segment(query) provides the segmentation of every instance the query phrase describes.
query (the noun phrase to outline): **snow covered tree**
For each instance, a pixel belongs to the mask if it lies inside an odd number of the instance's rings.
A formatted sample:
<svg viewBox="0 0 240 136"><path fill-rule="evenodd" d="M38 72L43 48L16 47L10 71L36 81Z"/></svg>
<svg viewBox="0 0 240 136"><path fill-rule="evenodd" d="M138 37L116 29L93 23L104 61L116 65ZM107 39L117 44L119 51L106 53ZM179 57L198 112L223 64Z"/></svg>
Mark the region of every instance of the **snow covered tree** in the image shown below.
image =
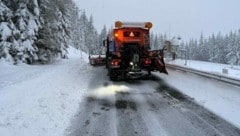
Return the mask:
<svg viewBox="0 0 240 136"><path fill-rule="evenodd" d="M12 19L13 15L12 11L1 1L0 2L0 60L2 57L4 58L8 61L14 62L15 64L17 52L15 46L16 48L17 44L15 38L16 37L18 37L18 35L16 31L16 28L13 23L11 19Z"/></svg>
<svg viewBox="0 0 240 136"><path fill-rule="evenodd" d="M16 39L18 43L19 46L15 48L17 48L18 54L17 54L19 61L30 64L34 62L34 61L38 59L37 53L38 51L38 49L35 43L34 43L37 39L37 33L39 29L40 22L39 21L39 9L37 0L22 0L17 2L18 6L18 7L14 13L14 22L16 26L19 31L20 37L19 37Z"/></svg>
<svg viewBox="0 0 240 136"><path fill-rule="evenodd" d="M162 35L164 34L160 34L158 40L159 38L159 44L157 48L158 49L163 49L164 43L167 39L167 35L166 34Z"/></svg>
<svg viewBox="0 0 240 136"><path fill-rule="evenodd" d="M153 45L153 49L158 49L159 44L158 35L156 35L154 36Z"/></svg>
<svg viewBox="0 0 240 136"><path fill-rule="evenodd" d="M209 61L209 48L208 50L209 46L207 45L206 44L206 40L205 42L203 34L200 35L199 44L197 45L198 47L198 52L196 52L197 54L197 59L203 61Z"/></svg>
<svg viewBox="0 0 240 136"><path fill-rule="evenodd" d="M88 52L91 54L99 54L95 51L97 51L98 42L97 38L98 39L97 31L96 30L93 25L93 19L91 15L89 21L89 23L88 21L86 28L87 26L87 30L85 36L86 41L85 39L85 44L88 48Z"/></svg>
<svg viewBox="0 0 240 136"><path fill-rule="evenodd" d="M184 45L188 45L190 50L190 59L198 60L207 61L218 63L229 64L239 65L240 63L240 30L234 32L232 31L224 36L219 32L216 37L215 34L213 34L207 39L206 40L203 36L203 34L201 34L200 39L197 41L192 40L192 39Z"/></svg>
<svg viewBox="0 0 240 136"><path fill-rule="evenodd" d="M33 43L37 40L38 30L40 26L39 21L39 12L38 1L36 0L16 0L8 1L4 0L3 3L6 3L10 10L9 13L12 13L11 17L8 18L9 22L12 24L7 26L11 26L12 33L11 34L11 45L13 45L9 48L11 49L10 54L13 59L13 63L23 62L26 63L30 64L34 61L38 59L36 52L38 52L38 50L35 44Z"/></svg>
<svg viewBox="0 0 240 136"><path fill-rule="evenodd" d="M86 38L87 34L86 36L87 30L87 28L86 28L88 21L85 11L84 10L80 16L79 22L80 26L79 24L80 34L80 38L79 36L80 39L80 41L81 49L86 52L88 51L87 47L88 48L85 44L86 39L87 40Z"/></svg>
<svg viewBox="0 0 240 136"><path fill-rule="evenodd" d="M197 41L196 39L190 39L189 43L188 41L186 45L188 60L189 59L198 60L198 58L199 54L198 49L199 51Z"/></svg>
<svg viewBox="0 0 240 136"><path fill-rule="evenodd" d="M219 32L216 38L217 52L215 58L217 58L217 62L216 60L217 63L222 63L226 64L227 62L226 54L229 52L227 52L228 48L226 47L228 39L227 35L224 39L223 37L220 32Z"/></svg>
<svg viewBox="0 0 240 136"><path fill-rule="evenodd" d="M73 38L73 33L76 34L80 33L80 31L76 32L72 32L73 28L78 26L72 23L73 19L72 14L73 10L76 6L72 0L10 0L2 0L0 3L1 28L0 35L2 35L0 43L0 58L5 58L10 61L14 61L15 63L22 62L30 64L38 62L46 63L51 61L54 58L59 56L65 58L67 53L67 49L68 45L75 44L72 42L77 40ZM80 17L77 15L73 16L78 19Z"/></svg>
<svg viewBox="0 0 240 136"><path fill-rule="evenodd" d="M87 52L95 53L99 52L98 44L99 40L99 37L96 30L93 25L93 18L90 16L89 21L84 12L80 17L79 15L79 11L75 4L72 0L4 0L0 0L0 20L1 18L0 27L0 59L3 58L14 63L18 63L21 62L30 64L39 63L50 63L53 59L58 57L63 58L67 58L67 49L69 46L73 46L79 49L79 48Z"/></svg>
<svg viewBox="0 0 240 136"><path fill-rule="evenodd" d="M229 37L229 41L228 45L229 49L229 53L227 54L228 62L228 63L238 65L240 64L240 31L237 32L239 33L235 32L230 32Z"/></svg>
<svg viewBox="0 0 240 136"><path fill-rule="evenodd" d="M208 44L210 48L209 49L209 57L210 55L209 61L212 62L217 62L217 58L215 57L217 57L216 53L217 55L216 49L217 51L217 44L216 46L217 41L216 43L216 38L214 34L212 34L212 36L208 38L208 40L207 44Z"/></svg>
<svg viewBox="0 0 240 136"><path fill-rule="evenodd" d="M70 13L70 9L69 5L71 5L71 1L63 0L53 0L49 1L45 0L41 0L41 7L41 16L43 19L41 22L42 27L39 31L39 37L36 43L38 48L39 48L38 57L39 55L39 61L44 63L51 62L52 59L59 56L62 58L66 58L67 52L68 44L70 44L72 39L71 38L70 25L70 20L71 18Z"/></svg>
<svg viewBox="0 0 240 136"><path fill-rule="evenodd" d="M150 47L152 50L155 49L154 46L154 38L155 36L153 32L150 32Z"/></svg>
<svg viewBox="0 0 240 136"><path fill-rule="evenodd" d="M97 44L98 50L97 48L98 51L97 52L101 53L99 54L104 54L104 47L102 47L103 45L103 39L104 41L107 37L107 29L105 25L104 26L99 36L98 41L98 46Z"/></svg>
<svg viewBox="0 0 240 136"><path fill-rule="evenodd" d="M150 34L150 45L152 50L158 50L163 48L164 44L164 43L167 39L167 35L165 34L154 34L152 31Z"/></svg>
<svg viewBox="0 0 240 136"><path fill-rule="evenodd" d="M99 49L98 44L99 44L98 35L96 30L94 26L93 25L93 19L91 15L90 18L91 19L88 19L85 12L83 12L80 17L80 26L79 26L81 31L80 35L81 41L81 45L82 43L83 47L82 49L86 52L90 54L98 54Z"/></svg>
<svg viewBox="0 0 240 136"><path fill-rule="evenodd" d="M69 14L72 16L69 16L70 22L69 20L70 38L71 38L70 45L73 46L78 49L82 49L81 39L82 41L81 33L80 24L81 26L80 19L80 15L79 11L81 11L74 5L70 6L73 7L69 10Z"/></svg>

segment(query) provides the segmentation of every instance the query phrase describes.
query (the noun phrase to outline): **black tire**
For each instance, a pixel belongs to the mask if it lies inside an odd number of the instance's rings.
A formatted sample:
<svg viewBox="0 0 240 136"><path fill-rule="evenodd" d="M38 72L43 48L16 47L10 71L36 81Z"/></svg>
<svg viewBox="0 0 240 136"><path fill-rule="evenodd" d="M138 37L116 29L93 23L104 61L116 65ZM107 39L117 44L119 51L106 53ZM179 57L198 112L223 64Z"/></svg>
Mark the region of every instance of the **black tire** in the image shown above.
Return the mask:
<svg viewBox="0 0 240 136"><path fill-rule="evenodd" d="M110 78L110 81L117 81L117 78L113 76L108 77Z"/></svg>
<svg viewBox="0 0 240 136"><path fill-rule="evenodd" d="M148 70L148 76L149 76L153 75L151 74L151 70Z"/></svg>
<svg viewBox="0 0 240 136"><path fill-rule="evenodd" d="M109 79L112 81L116 81L117 80L117 76L114 75L115 71L116 70L109 69Z"/></svg>

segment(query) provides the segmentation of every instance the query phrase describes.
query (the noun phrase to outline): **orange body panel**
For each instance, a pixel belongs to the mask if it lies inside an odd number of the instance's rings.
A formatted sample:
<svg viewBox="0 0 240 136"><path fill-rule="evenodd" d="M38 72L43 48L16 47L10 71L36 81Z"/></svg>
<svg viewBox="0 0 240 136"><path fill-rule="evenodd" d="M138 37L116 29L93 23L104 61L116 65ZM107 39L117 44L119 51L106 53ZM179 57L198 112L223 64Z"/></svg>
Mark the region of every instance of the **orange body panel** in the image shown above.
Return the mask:
<svg viewBox="0 0 240 136"><path fill-rule="evenodd" d="M122 27L124 28L119 28L113 29L111 37L112 42L113 41L115 41L116 52L119 52L121 47L122 46L127 43L135 43L140 46L147 47L149 46L149 30L147 29L142 28L138 28Z"/></svg>

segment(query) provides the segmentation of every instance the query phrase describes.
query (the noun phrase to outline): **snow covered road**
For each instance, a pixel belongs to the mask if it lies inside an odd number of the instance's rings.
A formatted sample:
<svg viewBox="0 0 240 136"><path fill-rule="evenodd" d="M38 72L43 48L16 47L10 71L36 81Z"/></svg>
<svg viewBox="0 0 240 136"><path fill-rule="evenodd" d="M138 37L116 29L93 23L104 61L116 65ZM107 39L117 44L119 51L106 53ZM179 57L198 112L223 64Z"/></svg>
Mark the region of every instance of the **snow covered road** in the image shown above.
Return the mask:
<svg viewBox="0 0 240 136"><path fill-rule="evenodd" d="M173 88L169 86L160 78L154 77L154 79L149 81L112 82L109 82L107 77L106 71L102 66L94 70L95 74L92 78L87 97L84 100L80 105L77 114L73 117L72 122L66 132L68 136L79 136L86 135L95 136L93 135L102 136L135 136L133 135L142 136L163 136L167 135L174 136L181 136L192 135L196 136L209 135L240 135L240 130L205 109L197 104L190 98L179 93Z"/></svg>

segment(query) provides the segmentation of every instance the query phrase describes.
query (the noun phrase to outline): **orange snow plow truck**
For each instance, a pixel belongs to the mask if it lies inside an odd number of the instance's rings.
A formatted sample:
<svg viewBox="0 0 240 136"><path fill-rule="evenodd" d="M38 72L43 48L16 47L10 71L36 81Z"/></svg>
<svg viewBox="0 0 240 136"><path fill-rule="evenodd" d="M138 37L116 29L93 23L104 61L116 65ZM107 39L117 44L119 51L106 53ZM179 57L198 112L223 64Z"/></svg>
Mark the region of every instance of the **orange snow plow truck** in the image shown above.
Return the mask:
<svg viewBox="0 0 240 136"><path fill-rule="evenodd" d="M152 26L152 22L127 22L115 21L115 27L103 43L106 48L106 67L108 70L108 75L111 80L119 80L136 79L147 78L151 76L151 71L158 71L162 73L167 73L163 57L164 57L163 50L150 50L150 45L149 32Z"/></svg>

